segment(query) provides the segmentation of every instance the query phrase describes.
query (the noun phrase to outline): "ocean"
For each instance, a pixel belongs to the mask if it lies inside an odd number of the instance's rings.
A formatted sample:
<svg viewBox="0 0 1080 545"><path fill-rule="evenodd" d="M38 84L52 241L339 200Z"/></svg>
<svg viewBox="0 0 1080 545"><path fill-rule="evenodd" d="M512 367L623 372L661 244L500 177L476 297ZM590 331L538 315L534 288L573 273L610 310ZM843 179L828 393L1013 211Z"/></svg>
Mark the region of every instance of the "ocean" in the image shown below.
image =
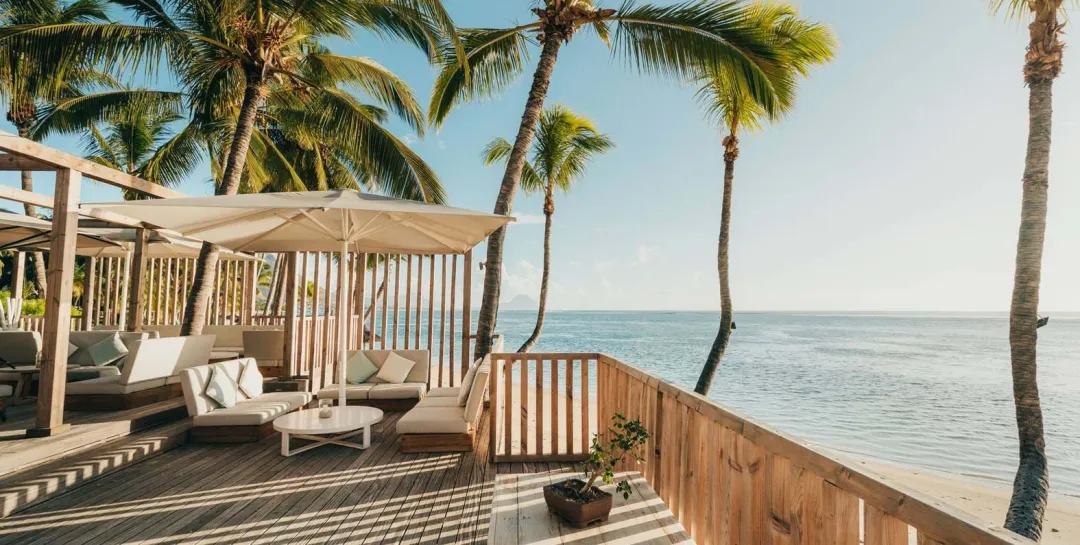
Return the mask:
<svg viewBox="0 0 1080 545"><path fill-rule="evenodd" d="M735 319L737 327L708 397L751 418L815 444L857 458L869 458L897 465L1011 484L1017 461L1017 441L1011 387L1006 315L896 314L738 313ZM549 312L537 352L603 352L692 390L716 331L719 314L703 312L574 312ZM1049 325L1039 330L1039 379L1053 492L1080 495L1080 315L1052 316ZM535 311L501 311L497 331L505 335L507 351L516 350L533 330Z"/></svg>

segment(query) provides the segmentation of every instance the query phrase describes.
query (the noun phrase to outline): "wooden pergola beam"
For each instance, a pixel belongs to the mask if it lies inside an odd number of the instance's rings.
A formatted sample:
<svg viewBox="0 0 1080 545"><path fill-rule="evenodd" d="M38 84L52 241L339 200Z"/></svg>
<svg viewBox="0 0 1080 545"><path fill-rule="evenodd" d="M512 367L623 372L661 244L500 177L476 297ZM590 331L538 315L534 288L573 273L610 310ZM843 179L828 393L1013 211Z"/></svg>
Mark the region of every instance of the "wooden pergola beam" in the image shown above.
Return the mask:
<svg viewBox="0 0 1080 545"><path fill-rule="evenodd" d="M0 186L0 199L3 199L50 209L54 208L54 200L47 196L8 186ZM112 212L91 208L80 208L77 212L81 215L101 220L109 223L138 228L143 226L143 222Z"/></svg>
<svg viewBox="0 0 1080 545"><path fill-rule="evenodd" d="M147 196L162 198L170 198L185 197L185 194L105 166L74 155L63 152L18 136L0 132L0 151L16 156L27 158L34 163L38 163L58 169L71 169L79 172L84 176L115 186L131 190Z"/></svg>
<svg viewBox="0 0 1080 545"><path fill-rule="evenodd" d="M55 171L57 167L27 157L9 154L0 154L0 171Z"/></svg>

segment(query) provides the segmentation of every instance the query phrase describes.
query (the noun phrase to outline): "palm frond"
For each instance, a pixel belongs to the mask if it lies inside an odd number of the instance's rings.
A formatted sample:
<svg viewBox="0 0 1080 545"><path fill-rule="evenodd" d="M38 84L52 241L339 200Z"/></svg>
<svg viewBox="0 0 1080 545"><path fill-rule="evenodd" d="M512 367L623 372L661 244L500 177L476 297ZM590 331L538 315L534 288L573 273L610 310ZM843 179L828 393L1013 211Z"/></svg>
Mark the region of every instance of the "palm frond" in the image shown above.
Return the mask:
<svg viewBox="0 0 1080 545"><path fill-rule="evenodd" d="M136 174L143 179L166 186L173 187L182 183L201 162L203 157L199 130L196 125L190 124L156 148L153 153L139 168Z"/></svg>
<svg viewBox="0 0 1080 545"><path fill-rule="evenodd" d="M428 114L428 123L437 128L441 127L452 109L459 104L492 96L502 91L521 74L530 58L525 32L539 27L539 22L505 29L469 29L460 31L466 59L464 63L453 48L445 48L441 70L434 83Z"/></svg>
<svg viewBox="0 0 1080 545"><path fill-rule="evenodd" d="M137 89L129 90L108 91L73 97L55 102L40 109L39 114L31 130L31 139L42 140L52 134L68 134L83 131L91 124L106 122L125 110L133 110L155 115L167 112L175 113L181 111L183 98L181 93Z"/></svg>
<svg viewBox="0 0 1080 545"><path fill-rule="evenodd" d="M361 57L351 57L325 53L305 55L304 62L307 69L320 72L327 75L333 84L353 85L363 90L375 100L397 114L422 137L425 125L423 113L409 86L396 75L372 59Z"/></svg>

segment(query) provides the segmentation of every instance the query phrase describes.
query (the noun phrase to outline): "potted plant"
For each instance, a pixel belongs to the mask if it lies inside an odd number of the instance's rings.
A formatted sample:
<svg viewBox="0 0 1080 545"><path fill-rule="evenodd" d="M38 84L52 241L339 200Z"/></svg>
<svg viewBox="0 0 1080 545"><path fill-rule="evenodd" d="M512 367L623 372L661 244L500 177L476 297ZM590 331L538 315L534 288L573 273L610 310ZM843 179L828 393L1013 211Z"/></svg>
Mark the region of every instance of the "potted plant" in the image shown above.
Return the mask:
<svg viewBox="0 0 1080 545"><path fill-rule="evenodd" d="M594 522L607 520L613 504L613 496L595 486L597 479L608 485L614 482L616 465L629 456L638 462L645 461L636 452L637 448L645 444L650 435L639 420L628 421L622 414L616 413L612 418L612 426L607 433L607 440L601 442L599 437L594 437L585 466L586 482L575 478L543 487L545 500L550 510L554 512L578 528L582 528ZM633 490L625 479L617 484L616 492L627 499Z"/></svg>

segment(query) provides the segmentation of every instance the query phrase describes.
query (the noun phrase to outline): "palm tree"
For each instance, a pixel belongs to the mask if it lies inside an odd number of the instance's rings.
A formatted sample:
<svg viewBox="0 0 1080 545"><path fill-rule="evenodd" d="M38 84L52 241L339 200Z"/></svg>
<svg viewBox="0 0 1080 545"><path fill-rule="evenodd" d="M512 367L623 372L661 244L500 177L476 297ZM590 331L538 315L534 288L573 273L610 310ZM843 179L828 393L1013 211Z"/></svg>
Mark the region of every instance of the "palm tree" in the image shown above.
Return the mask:
<svg viewBox="0 0 1080 545"><path fill-rule="evenodd" d="M464 51L454 35L453 24L438 0L343 0L312 2L305 0L211 0L194 3L180 0L113 0L129 9L140 24L19 26L0 31L0 42L36 51L56 62L87 61L114 68L144 61L152 68L166 52L186 92L193 119L204 131L227 135L228 149L217 150L222 158L215 194L230 195L239 192L260 109L275 84L290 84L307 91L310 100L332 103L345 99L340 89L323 87L303 76L306 66L316 66L335 81L348 80L423 135L423 116L411 90L400 78L369 58L334 55L319 44L325 38L351 38L353 27L363 28L381 36L401 39L416 45L433 61L441 56L440 42L456 54ZM381 126L373 113L354 109L344 121L333 110L323 110L312 121L329 134L331 127L369 149L385 151L364 167L376 178L411 171L413 166L388 148L405 146ZM185 335L200 333L205 318L218 251L213 244L202 245L181 331Z"/></svg>
<svg viewBox="0 0 1080 545"><path fill-rule="evenodd" d="M1052 86L1061 71L1064 45L1061 40L1064 25L1063 0L992 0L993 9L1006 9L1009 15L1033 19L1028 28L1030 37L1023 71L1024 81L1029 90L1029 129L1022 185L1022 203L1010 313L1009 332L1014 401L1019 440L1019 464L1004 526L1011 531L1037 541L1041 538L1043 517L1049 493L1049 477L1042 414L1037 381L1037 360L1036 355L1039 293L1042 256L1045 237L1049 178L1048 170L1051 139L1052 104Z"/></svg>
<svg viewBox="0 0 1080 545"><path fill-rule="evenodd" d="M717 259L721 301L720 325L695 387L697 393L707 395L720 362L729 343L733 321L733 309L729 280L729 250L731 205L735 162L738 157L740 131L753 131L761 129L764 122L777 120L793 108L797 78L807 76L811 67L831 60L836 41L830 28L798 18L795 8L785 5L771 5L763 4L756 7L757 11L754 16L769 31L781 62L787 83L775 98L775 107L770 111L752 95L741 77L724 67L710 67L700 72L696 78L700 86L697 95L708 114L716 120L727 134L723 137L725 171L724 172Z"/></svg>
<svg viewBox="0 0 1080 545"><path fill-rule="evenodd" d="M554 197L556 191L567 193L576 181L584 176L588 163L594 156L605 153L614 147L614 143L608 136L599 133L591 120L558 105L543 111L533 144L533 161L524 163L520 184L525 193L544 193L543 211L545 218L543 269L540 290L537 322L531 335L517 351L523 353L531 350L536 344L542 332L546 308L550 271L550 241L555 204ZM483 156L486 164L505 162L512 152L512 143L502 138L494 138L485 149Z"/></svg>
<svg viewBox="0 0 1080 545"><path fill-rule="evenodd" d="M203 141L196 125L188 124L175 131L176 124L185 120L183 98L180 93L155 91L143 89L123 89L89 96L74 97L61 100L43 109L31 132L33 137L42 139L52 133L80 133L84 135L84 148L90 160L164 186L178 186L201 162ZM124 189L124 199L141 199L139 194Z"/></svg>
<svg viewBox="0 0 1080 545"><path fill-rule="evenodd" d="M84 63L51 64L29 51L9 46L0 46L0 95L8 104L7 120L15 126L18 136L30 138L31 127L41 106L63 97L81 94L81 87L109 81L105 76L87 68ZM102 0L76 0L70 3L63 3L58 0L0 0L0 26L63 24L107 20ZM36 250L32 255L40 295L44 298L47 287L44 253ZM31 171L21 171L21 188L26 191L33 191L33 175ZM25 203L24 210L27 216L38 217L36 206Z"/></svg>
<svg viewBox="0 0 1080 545"><path fill-rule="evenodd" d="M750 17L752 9L740 3L693 0L671 6L638 5L628 0L618 10L597 8L591 0L544 0L532 11L533 21L509 28L460 30L466 62L461 62L459 52L449 47L445 48L443 69L436 79L428 114L430 123L439 128L456 104L498 94L521 74L529 61L532 37L541 50L519 127L510 152L494 208L495 214L509 215L560 50L579 30L588 29L641 71L672 77L688 77L704 65L728 66L746 79L748 89L771 113L775 106L772 89L783 82L776 80L775 51L762 29ZM505 228L500 228L488 238L483 297L477 328L476 358L489 353L500 293Z"/></svg>

